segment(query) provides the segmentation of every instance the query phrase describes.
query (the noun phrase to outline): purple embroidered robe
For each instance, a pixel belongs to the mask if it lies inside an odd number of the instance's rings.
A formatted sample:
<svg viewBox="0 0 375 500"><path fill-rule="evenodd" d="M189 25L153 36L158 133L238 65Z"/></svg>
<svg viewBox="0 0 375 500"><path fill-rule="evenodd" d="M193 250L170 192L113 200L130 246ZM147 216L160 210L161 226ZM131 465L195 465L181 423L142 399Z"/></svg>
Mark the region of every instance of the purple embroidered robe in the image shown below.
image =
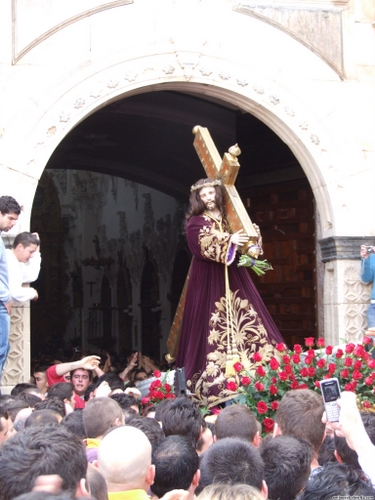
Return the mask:
<svg viewBox="0 0 375 500"><path fill-rule="evenodd" d="M236 247L229 242L231 237L225 220L218 220L205 213L201 216L193 216L188 222L186 231L188 244L193 256L188 278L181 322L174 324L175 329L180 329L176 367L184 367L188 387L197 402L208 407L214 406L233 398L233 392L226 390L225 368L228 339L225 276L225 263L229 264L228 269L233 328L233 333L241 362L249 369L252 364L252 357L255 352L260 352L264 359L269 359L275 354L274 345L284 342L282 337L258 293L247 270L237 266Z"/></svg>

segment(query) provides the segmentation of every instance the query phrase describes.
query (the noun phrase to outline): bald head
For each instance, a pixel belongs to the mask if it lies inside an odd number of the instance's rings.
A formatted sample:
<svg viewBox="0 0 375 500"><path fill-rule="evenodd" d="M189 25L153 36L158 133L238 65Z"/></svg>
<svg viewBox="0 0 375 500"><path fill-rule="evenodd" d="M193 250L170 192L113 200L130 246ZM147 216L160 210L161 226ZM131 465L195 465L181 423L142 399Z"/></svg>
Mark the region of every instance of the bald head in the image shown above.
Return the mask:
<svg viewBox="0 0 375 500"><path fill-rule="evenodd" d="M148 439L144 433L135 427L122 426L114 429L107 434L101 441L98 452L98 464L99 470L106 480L109 492L120 491L125 491L135 489L143 489L147 491L153 481L154 475L154 468L151 464L151 445Z"/></svg>

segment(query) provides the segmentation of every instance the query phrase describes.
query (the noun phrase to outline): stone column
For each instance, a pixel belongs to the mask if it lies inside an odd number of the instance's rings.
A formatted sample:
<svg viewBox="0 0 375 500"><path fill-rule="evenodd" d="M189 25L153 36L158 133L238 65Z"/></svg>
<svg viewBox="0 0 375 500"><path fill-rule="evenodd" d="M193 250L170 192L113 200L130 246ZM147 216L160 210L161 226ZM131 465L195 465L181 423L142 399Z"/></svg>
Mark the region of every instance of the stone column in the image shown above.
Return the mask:
<svg viewBox="0 0 375 500"><path fill-rule="evenodd" d="M30 378L30 302L23 302L13 303L11 318L10 335L10 350L3 372L1 383L1 389L3 394L9 393L16 384L23 382L28 382Z"/></svg>
<svg viewBox="0 0 375 500"><path fill-rule="evenodd" d="M327 343L334 345L350 342L360 342L367 327L366 312L369 304L371 285L367 285L360 280L360 261L359 250L361 244L365 244L371 239L366 237L330 237L319 241L323 261L325 265L323 301L324 305L324 336Z"/></svg>

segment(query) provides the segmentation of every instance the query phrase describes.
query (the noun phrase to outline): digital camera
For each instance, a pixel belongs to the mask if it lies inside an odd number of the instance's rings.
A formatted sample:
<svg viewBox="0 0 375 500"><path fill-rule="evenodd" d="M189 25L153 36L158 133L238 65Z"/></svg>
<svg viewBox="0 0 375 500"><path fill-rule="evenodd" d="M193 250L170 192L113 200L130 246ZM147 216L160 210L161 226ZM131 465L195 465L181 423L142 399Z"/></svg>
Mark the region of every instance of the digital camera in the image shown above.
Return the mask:
<svg viewBox="0 0 375 500"><path fill-rule="evenodd" d="M366 246L367 253L370 254L368 253L373 253L373 247L371 246Z"/></svg>

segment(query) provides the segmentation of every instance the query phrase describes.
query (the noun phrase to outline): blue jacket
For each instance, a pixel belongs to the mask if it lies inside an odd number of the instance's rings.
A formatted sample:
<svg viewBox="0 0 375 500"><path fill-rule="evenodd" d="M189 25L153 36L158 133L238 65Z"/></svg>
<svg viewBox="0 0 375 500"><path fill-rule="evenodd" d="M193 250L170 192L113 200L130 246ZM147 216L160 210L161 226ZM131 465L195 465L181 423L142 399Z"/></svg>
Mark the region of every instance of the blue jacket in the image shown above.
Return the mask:
<svg viewBox="0 0 375 500"><path fill-rule="evenodd" d="M371 253L368 258L362 259L361 260L361 280L365 282L365 283L369 283L372 282L371 299L375 300L375 254Z"/></svg>

